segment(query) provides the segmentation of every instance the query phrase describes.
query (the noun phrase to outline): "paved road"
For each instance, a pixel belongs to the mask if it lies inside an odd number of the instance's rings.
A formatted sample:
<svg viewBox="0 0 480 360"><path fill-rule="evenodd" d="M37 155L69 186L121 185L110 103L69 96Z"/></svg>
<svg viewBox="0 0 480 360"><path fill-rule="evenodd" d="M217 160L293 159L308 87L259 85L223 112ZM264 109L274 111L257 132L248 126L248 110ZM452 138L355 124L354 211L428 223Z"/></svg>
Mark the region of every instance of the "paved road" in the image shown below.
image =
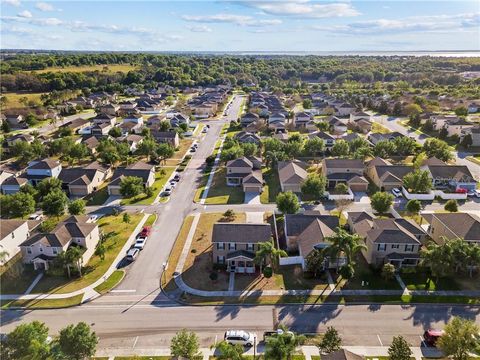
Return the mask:
<svg viewBox="0 0 480 360"><path fill-rule="evenodd" d="M344 345L388 345L394 335L402 334L415 346L420 346L420 336L425 329L432 327L442 328L452 316L460 316L472 319L480 324L480 307L428 305L355 305L345 306L332 304L313 306L309 305L269 306L228 306L184 307L155 305L140 303L136 306L124 305L100 305L94 303L64 310L1 311L2 332L7 332L22 322L37 320L45 322L49 327L52 334L67 324L84 321L92 325L100 339L99 348L132 348L133 344L138 348L151 348L168 346L170 337L179 329L184 328L197 332L207 346L213 343L215 336L221 336L226 329L246 329L259 333L272 328L275 318L296 331L309 333L322 332L329 326L336 327L344 339Z"/></svg>

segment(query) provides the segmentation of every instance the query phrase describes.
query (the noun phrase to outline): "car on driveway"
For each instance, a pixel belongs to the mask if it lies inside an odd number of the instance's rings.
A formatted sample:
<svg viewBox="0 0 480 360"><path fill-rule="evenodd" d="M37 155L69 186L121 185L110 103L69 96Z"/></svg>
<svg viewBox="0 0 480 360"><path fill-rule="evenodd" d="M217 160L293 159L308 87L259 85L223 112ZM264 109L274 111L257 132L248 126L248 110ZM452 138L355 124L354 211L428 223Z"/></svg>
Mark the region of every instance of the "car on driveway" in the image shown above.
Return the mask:
<svg viewBox="0 0 480 360"><path fill-rule="evenodd" d="M146 237L138 237L133 247L142 251L145 246L148 238Z"/></svg>
<svg viewBox="0 0 480 360"><path fill-rule="evenodd" d="M393 188L391 191L393 195L397 198L402 196L402 193L400 189L398 188Z"/></svg>
<svg viewBox="0 0 480 360"><path fill-rule="evenodd" d="M135 261L138 256L140 251L139 249L134 247L135 248L132 248L127 251L126 260L131 262Z"/></svg>
<svg viewBox="0 0 480 360"><path fill-rule="evenodd" d="M224 340L228 343L234 345L238 344L244 346L249 347L253 346L255 342L256 334L241 330L229 330L225 332L224 336Z"/></svg>
<svg viewBox="0 0 480 360"><path fill-rule="evenodd" d="M427 346L436 346L436 344L439 338L444 335L444 331L442 330L434 329L430 329L426 331L425 331L423 335L423 337L424 341Z"/></svg>

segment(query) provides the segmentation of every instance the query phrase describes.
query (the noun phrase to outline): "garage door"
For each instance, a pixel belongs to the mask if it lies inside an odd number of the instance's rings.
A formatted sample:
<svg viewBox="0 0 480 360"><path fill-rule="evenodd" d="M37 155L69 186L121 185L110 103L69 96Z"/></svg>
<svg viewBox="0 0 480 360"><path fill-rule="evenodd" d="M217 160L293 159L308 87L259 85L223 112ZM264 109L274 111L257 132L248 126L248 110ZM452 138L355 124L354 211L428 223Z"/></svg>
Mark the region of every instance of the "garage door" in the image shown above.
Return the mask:
<svg viewBox="0 0 480 360"><path fill-rule="evenodd" d="M258 187L248 186L244 186L244 192L255 193L260 193L260 189Z"/></svg>
<svg viewBox="0 0 480 360"><path fill-rule="evenodd" d="M363 192L367 191L368 185L369 184L351 184L350 187L352 191L357 192Z"/></svg>

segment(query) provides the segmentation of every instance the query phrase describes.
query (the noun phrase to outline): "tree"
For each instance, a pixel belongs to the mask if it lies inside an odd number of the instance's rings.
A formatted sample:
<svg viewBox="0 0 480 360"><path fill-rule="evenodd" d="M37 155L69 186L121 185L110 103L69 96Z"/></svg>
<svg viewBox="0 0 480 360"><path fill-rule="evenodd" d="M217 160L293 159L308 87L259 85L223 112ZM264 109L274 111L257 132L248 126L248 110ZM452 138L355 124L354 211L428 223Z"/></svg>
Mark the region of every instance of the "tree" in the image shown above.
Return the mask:
<svg viewBox="0 0 480 360"><path fill-rule="evenodd" d="M410 360L412 355L412 352L408 343L402 336L394 336L391 344L388 350L388 352L390 360Z"/></svg>
<svg viewBox="0 0 480 360"><path fill-rule="evenodd" d="M399 102L395 102L394 106L392 110L392 115L397 116L403 115L402 114L403 108L401 103Z"/></svg>
<svg viewBox="0 0 480 360"><path fill-rule="evenodd" d="M54 189L42 199L42 209L44 213L49 216L54 216L58 217L62 216L65 212L65 208L67 205L68 199L65 193L58 189Z"/></svg>
<svg viewBox="0 0 480 360"><path fill-rule="evenodd" d="M394 278L396 269L394 265L390 263L387 263L383 265L381 275L384 280L390 280Z"/></svg>
<svg viewBox="0 0 480 360"><path fill-rule="evenodd" d="M192 332L189 332L185 329L180 330L182 331L176 333L176 335L172 338L170 347L171 355L177 357L182 357L188 359L194 359L199 356L199 342L198 338L196 334Z"/></svg>
<svg viewBox="0 0 480 360"><path fill-rule="evenodd" d="M238 344L232 345L225 341L221 341L221 342L215 345L216 352L215 353L215 358L221 360L242 360L246 357L243 356L244 349L243 346Z"/></svg>
<svg viewBox="0 0 480 360"><path fill-rule="evenodd" d="M418 215L422 207L421 203L419 200L415 199L412 199L408 201L406 205L407 212L413 215Z"/></svg>
<svg viewBox="0 0 480 360"><path fill-rule="evenodd" d="M287 256L287 254L284 250L278 249L275 247L272 240L264 242L260 242L258 245L258 249L255 254L254 262L260 265L260 272L262 272L262 268L264 263L271 264L275 269L278 265L278 258Z"/></svg>
<svg viewBox="0 0 480 360"><path fill-rule="evenodd" d="M14 218L18 217L23 218L28 215L33 213L35 210L35 201L32 195L25 193L21 192L17 192L16 194L10 195L6 197L7 201L7 206L6 207L9 217L14 217ZM2 202L2 208L6 204Z"/></svg>
<svg viewBox="0 0 480 360"><path fill-rule="evenodd" d="M60 190L61 192L62 181L57 178L52 177L44 179L37 184L36 188L38 196L38 201L41 201L44 197L50 193L55 190Z"/></svg>
<svg viewBox="0 0 480 360"><path fill-rule="evenodd" d="M393 141L396 150L396 154L401 156L405 156L414 155L418 150L419 146L415 140L409 137L405 136L399 136L401 137L396 137Z"/></svg>
<svg viewBox="0 0 480 360"><path fill-rule="evenodd" d="M313 173L308 175L306 180L302 183L301 189L302 193L306 195L310 195L314 199L319 200L323 195L325 190L326 184L326 178L315 173Z"/></svg>
<svg viewBox="0 0 480 360"><path fill-rule="evenodd" d="M349 155L349 151L350 151L348 142L340 139L336 141L331 150L332 155L336 157L346 157Z"/></svg>
<svg viewBox="0 0 480 360"><path fill-rule="evenodd" d="M149 160L153 157L157 156L157 151L158 145L156 141L154 139L150 138L145 138L139 146L136 152L140 155L142 155L146 156Z"/></svg>
<svg viewBox="0 0 480 360"><path fill-rule="evenodd" d="M429 268L432 275L436 278L436 282L438 282L438 279L451 275L453 266L452 261L452 247L447 243L442 245L438 245L433 242L426 246L426 248L422 249L420 254L421 256L421 265Z"/></svg>
<svg viewBox="0 0 480 360"><path fill-rule="evenodd" d="M142 193L144 189L143 186L143 182L142 178L138 177L130 176L126 176L121 179L120 184L120 192L123 197L129 198L134 197Z"/></svg>
<svg viewBox="0 0 480 360"><path fill-rule="evenodd" d="M386 140L382 140L377 143L374 148L373 152L375 156L383 158L388 158L395 154L396 152L396 147L394 142Z"/></svg>
<svg viewBox="0 0 480 360"><path fill-rule="evenodd" d="M325 254L323 251L314 248L307 256L306 259L306 266L308 271L314 274L314 277L317 277L318 274L324 270L325 260Z"/></svg>
<svg viewBox="0 0 480 360"><path fill-rule="evenodd" d="M95 250L95 255L99 256L102 261L105 259L105 255L106 251L105 245L101 242L99 242Z"/></svg>
<svg viewBox="0 0 480 360"><path fill-rule="evenodd" d="M347 185L344 183L337 183L337 185L335 187L335 192L341 194L347 194L349 189Z"/></svg>
<svg viewBox="0 0 480 360"><path fill-rule="evenodd" d="M411 117L411 116L415 116L421 114L422 110L422 108L417 104L412 104L414 103L410 104L409 104L404 107L403 112L405 115Z"/></svg>
<svg viewBox="0 0 480 360"><path fill-rule="evenodd" d="M318 346L322 354L328 354L336 351L341 349L340 348L342 343L342 340L337 330L333 327L328 327L325 333L322 338L321 342Z"/></svg>
<svg viewBox="0 0 480 360"><path fill-rule="evenodd" d="M70 325L60 330L58 339L55 341L54 346L63 357L67 359L83 360L84 359L90 358L95 355L96 347L98 343L98 339L94 331L91 330L89 325L84 322L81 322L75 325Z"/></svg>
<svg viewBox="0 0 480 360"><path fill-rule="evenodd" d="M238 145L236 145L224 150L223 149L220 155L220 160L225 163L231 160L232 160L243 157L244 156L244 152L242 147Z"/></svg>
<svg viewBox="0 0 480 360"><path fill-rule="evenodd" d="M423 150L426 154L428 158L435 157L445 162L450 161L453 157L448 145L445 141L435 138L428 138L425 142L423 146Z"/></svg>
<svg viewBox="0 0 480 360"><path fill-rule="evenodd" d="M440 130L438 136L438 138L443 140L447 139L448 135L448 131L446 127L447 126L443 126Z"/></svg>
<svg viewBox="0 0 480 360"><path fill-rule="evenodd" d="M302 104L304 109L311 109L312 107L312 101L309 99L305 99Z"/></svg>
<svg viewBox="0 0 480 360"><path fill-rule="evenodd" d="M129 215L126 211L123 215L122 221L125 223L128 223L126 224L130 223L131 219L130 215Z"/></svg>
<svg viewBox="0 0 480 360"><path fill-rule="evenodd" d="M460 143L462 147L467 148L468 148L473 145L473 141L472 136L470 133L463 136Z"/></svg>
<svg viewBox="0 0 480 360"><path fill-rule="evenodd" d="M70 215L80 215L85 213L85 208L86 202L82 199L76 199L78 200L71 201L68 205L68 210Z"/></svg>
<svg viewBox="0 0 480 360"><path fill-rule="evenodd" d="M343 271L351 275L345 278L350 278L354 275L354 270L353 266L355 265L354 258L357 253L366 247L361 238L358 234L352 234L341 228L337 228L334 234L325 238L326 242L331 245L325 249L331 260L337 260L337 269L339 269L339 261L342 254L346 257L346 265L343 266Z"/></svg>
<svg viewBox="0 0 480 360"><path fill-rule="evenodd" d="M430 177L429 171L418 169L414 171L407 174L403 177L403 184L406 189L410 192L417 193L427 193L431 190L432 186L432 181Z"/></svg>
<svg viewBox="0 0 480 360"><path fill-rule="evenodd" d="M313 138L307 140L304 145L304 151L307 155L314 156L315 156L324 152L325 150L325 144L323 140L317 137L313 137Z"/></svg>
<svg viewBox="0 0 480 360"><path fill-rule="evenodd" d="M159 144L156 151L157 152L157 156L164 162L169 158L173 156L175 152L175 150L170 144L162 143L163 144Z"/></svg>
<svg viewBox="0 0 480 360"><path fill-rule="evenodd" d="M48 338L48 328L45 324L38 321L34 321L32 322L19 325L12 331L8 335L4 344L2 344L2 358L10 360L22 359L43 360L49 359L50 347L47 340Z"/></svg>
<svg viewBox="0 0 480 360"><path fill-rule="evenodd" d="M470 354L469 353L477 349L478 345L478 336L480 329L473 321L454 316L444 328L445 334L438 339L437 346L441 349L445 356L450 356L455 360L466 360L470 358Z"/></svg>
<svg viewBox="0 0 480 360"><path fill-rule="evenodd" d="M462 116L464 117L468 115L468 108L464 106L459 106L455 108L454 111L457 116Z"/></svg>
<svg viewBox="0 0 480 360"><path fill-rule="evenodd" d="M116 126L109 130L108 134L113 137L116 138L120 137L122 134L120 127L116 127Z"/></svg>
<svg viewBox="0 0 480 360"><path fill-rule="evenodd" d="M293 214L297 213L300 208L299 200L298 199L296 195L291 191L286 191L288 192L279 193L276 198L276 199L277 208L284 214Z"/></svg>
<svg viewBox="0 0 480 360"><path fill-rule="evenodd" d="M444 208L446 211L453 212L458 212L458 204L456 200L454 199L449 199L445 204Z"/></svg>
<svg viewBox="0 0 480 360"><path fill-rule="evenodd" d="M242 143L240 146L242 147L244 154L244 156L248 157L255 156L257 153L257 149L258 151L257 145L253 143Z"/></svg>
<svg viewBox="0 0 480 360"><path fill-rule="evenodd" d="M79 144L74 144L70 150L68 154L71 158L79 160L81 160L85 158L90 154L86 145L82 143Z"/></svg>
<svg viewBox="0 0 480 360"><path fill-rule="evenodd" d="M267 359L282 359L291 360L294 353L297 347L303 344L305 340L305 336L296 334L290 331L285 327L281 327L283 332L267 338L265 346L265 353L264 357Z"/></svg>
<svg viewBox="0 0 480 360"><path fill-rule="evenodd" d="M394 200L394 196L392 194L385 192L378 192L371 196L371 205L374 210L378 213L383 214L387 212L390 208L392 205Z"/></svg>
<svg viewBox="0 0 480 360"><path fill-rule="evenodd" d="M326 121L322 121L315 123L315 127L316 126L318 130L323 131L328 131L330 128L330 124Z"/></svg>

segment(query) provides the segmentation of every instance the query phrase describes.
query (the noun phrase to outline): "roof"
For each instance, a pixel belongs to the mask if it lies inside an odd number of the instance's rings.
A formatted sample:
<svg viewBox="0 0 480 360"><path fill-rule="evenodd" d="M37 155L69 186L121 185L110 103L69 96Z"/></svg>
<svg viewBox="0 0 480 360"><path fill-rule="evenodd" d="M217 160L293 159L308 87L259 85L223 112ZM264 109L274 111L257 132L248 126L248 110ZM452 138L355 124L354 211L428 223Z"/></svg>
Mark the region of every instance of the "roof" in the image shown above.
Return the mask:
<svg viewBox="0 0 480 360"><path fill-rule="evenodd" d="M430 214L432 218L426 218L427 221L432 222L434 217L440 222L458 237L466 240L467 241L480 241L480 218L474 214L468 213L462 213L440 213Z"/></svg>
<svg viewBox="0 0 480 360"><path fill-rule="evenodd" d="M269 224L239 223L215 223L213 226L212 242L223 242L246 243L256 243L269 241L271 237L271 227Z"/></svg>
<svg viewBox="0 0 480 360"><path fill-rule="evenodd" d="M373 216L370 214L364 211L360 211L362 212L348 212L347 215L349 220L354 224L358 222L362 221L366 219L371 220L373 220Z"/></svg>
<svg viewBox="0 0 480 360"><path fill-rule="evenodd" d="M391 163L389 161L379 157L375 157L367 163L367 166L371 167L372 166L378 166L387 165L391 165Z"/></svg>
<svg viewBox="0 0 480 360"><path fill-rule="evenodd" d="M476 182L468 167L464 165L429 165L428 168L431 174L434 179L450 179L455 180L461 182Z"/></svg>
<svg viewBox="0 0 480 360"><path fill-rule="evenodd" d="M335 137L323 131L318 131L311 133L307 136L311 139L315 137L317 137L324 140L335 140Z"/></svg>
<svg viewBox="0 0 480 360"><path fill-rule="evenodd" d="M347 350L343 349L327 354L322 354L321 358L323 359L321 360L363 360L364 358L363 356L355 354Z"/></svg>
<svg viewBox="0 0 480 360"><path fill-rule="evenodd" d="M27 223L30 232L32 230L42 222L38 221L24 220L16 219L0 219L0 240L2 240L18 228L24 224Z"/></svg>
<svg viewBox="0 0 480 360"><path fill-rule="evenodd" d="M102 172L107 172L110 168L110 166L108 165L101 164L101 163L97 161L94 161L83 168L85 169L94 169L98 170Z"/></svg>
<svg viewBox="0 0 480 360"><path fill-rule="evenodd" d="M299 184L304 181L307 177L307 170L306 172L307 165L300 161L295 160L293 161L278 161L278 169L279 179L281 183L286 184Z"/></svg>
<svg viewBox="0 0 480 360"><path fill-rule="evenodd" d="M82 140L82 144L83 143L89 148L93 148L97 147L100 143L100 141L94 136L89 136L89 137Z"/></svg>
<svg viewBox="0 0 480 360"><path fill-rule="evenodd" d="M147 181L154 166L142 162L138 162L127 167L120 167L116 169L112 177L112 180L109 185L119 185L122 178L127 176L143 178L142 179L144 183Z"/></svg>
<svg viewBox="0 0 480 360"><path fill-rule="evenodd" d="M252 163L249 159L245 157L241 157L233 160L228 161L226 165L228 167L244 167L253 168L253 164Z"/></svg>
<svg viewBox="0 0 480 360"><path fill-rule="evenodd" d="M377 173L378 177L382 179L383 182L388 182L390 176L390 181L402 181L403 177L414 170L413 166L403 165L382 165L378 166L375 166L375 170Z"/></svg>
<svg viewBox="0 0 480 360"><path fill-rule="evenodd" d="M303 257L307 256L314 248L314 247L320 243L325 243L325 238L333 235L338 224L334 224L332 221L324 222L322 218L315 217L310 223L297 237L297 242L299 250ZM336 225L332 227L331 225Z"/></svg>
<svg viewBox="0 0 480 360"><path fill-rule="evenodd" d="M98 170L96 169L89 169L77 167L75 168L63 168L58 177L64 184L80 185L89 184L94 178Z"/></svg>
<svg viewBox="0 0 480 360"><path fill-rule="evenodd" d="M25 178L12 176L8 178L2 183L2 186L6 185L9 186L22 186L24 185L29 181Z"/></svg>
<svg viewBox="0 0 480 360"><path fill-rule="evenodd" d="M80 118L76 118L76 119L70 121L62 125L61 127L65 127L67 128L74 129L85 125L90 124L91 120L89 119Z"/></svg>
<svg viewBox="0 0 480 360"><path fill-rule="evenodd" d="M242 183L245 184L258 184L262 185L263 183L263 178L262 171L260 170L255 170L251 173L244 177Z"/></svg>
<svg viewBox="0 0 480 360"><path fill-rule="evenodd" d="M52 159L46 158L48 159L41 160L37 162L34 162L30 167L29 165L28 169L53 169L59 166L61 166L60 162Z"/></svg>
<svg viewBox="0 0 480 360"><path fill-rule="evenodd" d="M329 158L331 159L324 159L324 163L327 168L331 169L340 168L345 169L343 168L354 169L362 169L363 171L364 166L363 162L361 160L353 159L352 159L351 159Z"/></svg>
<svg viewBox="0 0 480 360"><path fill-rule="evenodd" d="M152 131L151 133L152 137L157 138L155 139L162 138L162 139L165 138L172 139L176 138L177 134L175 131L167 131L163 132L159 131Z"/></svg>
<svg viewBox="0 0 480 360"><path fill-rule="evenodd" d="M414 235L422 235L426 233L419 227L408 220L404 219L377 219L370 220L366 219L354 224L354 231L364 238L369 238L374 243L412 244L420 244L420 242Z"/></svg>
<svg viewBox="0 0 480 360"><path fill-rule="evenodd" d="M331 229L334 229L339 226L339 219L337 216L329 215L322 215L318 213L306 213L302 214L285 214L285 223L287 231L285 236L299 236L313 221L319 220Z"/></svg>
<svg viewBox="0 0 480 360"><path fill-rule="evenodd" d="M251 252L244 250L236 250L238 251L234 251L228 254L226 258L228 260L235 258L242 257L247 258L252 260L255 258L255 254Z"/></svg>

